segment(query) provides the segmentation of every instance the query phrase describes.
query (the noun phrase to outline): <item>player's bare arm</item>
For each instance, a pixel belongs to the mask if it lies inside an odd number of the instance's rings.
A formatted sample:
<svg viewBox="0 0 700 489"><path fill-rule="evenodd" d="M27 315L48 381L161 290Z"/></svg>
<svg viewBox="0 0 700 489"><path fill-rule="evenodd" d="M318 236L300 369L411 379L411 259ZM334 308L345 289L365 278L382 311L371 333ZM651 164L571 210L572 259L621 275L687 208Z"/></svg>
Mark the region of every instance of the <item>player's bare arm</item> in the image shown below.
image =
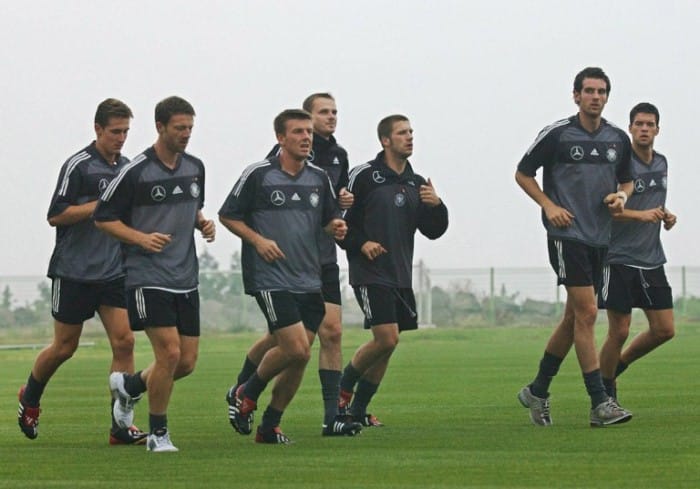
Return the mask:
<svg viewBox="0 0 700 489"><path fill-rule="evenodd" d="M203 238L208 242L214 242L216 233L216 228L215 224L213 220L209 220L205 218L200 210L197 215L197 219L196 226L200 231Z"/></svg>
<svg viewBox="0 0 700 489"><path fill-rule="evenodd" d="M429 207L435 207L441 204L441 199L437 194L430 178L428 178L426 184L420 186L419 191L420 198L421 202L425 204Z"/></svg>
<svg viewBox="0 0 700 489"><path fill-rule="evenodd" d="M256 251L266 262L270 263L279 259L285 259L286 257L274 240L267 239L252 229L243 221L230 219L220 216L220 221L227 229L240 238L255 247Z"/></svg>
<svg viewBox="0 0 700 489"><path fill-rule="evenodd" d="M141 247L147 251L157 253L162 251L165 246L170 243L172 239L172 235L157 232L149 233L144 233L128 226L118 219L114 221L97 221L95 224L100 230L127 244L136 245Z"/></svg>
<svg viewBox="0 0 700 489"><path fill-rule="evenodd" d="M565 208L559 206L552 202L542 190L535 178L527 175L517 170L515 178L518 184L532 200L536 202L541 207L544 212L546 217L551 224L557 227L567 227L571 225L575 216Z"/></svg>

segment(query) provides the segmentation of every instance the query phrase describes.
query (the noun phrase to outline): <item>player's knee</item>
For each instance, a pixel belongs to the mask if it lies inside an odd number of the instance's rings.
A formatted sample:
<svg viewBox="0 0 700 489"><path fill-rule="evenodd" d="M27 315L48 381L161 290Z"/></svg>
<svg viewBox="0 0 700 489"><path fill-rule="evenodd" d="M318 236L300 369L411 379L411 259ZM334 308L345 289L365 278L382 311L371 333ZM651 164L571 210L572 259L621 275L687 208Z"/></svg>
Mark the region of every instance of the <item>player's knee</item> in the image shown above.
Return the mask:
<svg viewBox="0 0 700 489"><path fill-rule="evenodd" d="M327 347L338 346L341 344L342 334L342 327L340 323L325 323L325 321L319 329L318 334L319 340L322 346Z"/></svg>
<svg viewBox="0 0 700 489"><path fill-rule="evenodd" d="M399 334L393 334L391 335L383 335L377 338L377 343L379 347L383 354L388 354L392 353L394 349L398 346L399 340Z"/></svg>
<svg viewBox="0 0 700 489"><path fill-rule="evenodd" d="M311 352L309 345L301 344L296 345L288 351L288 355L291 363L300 364L306 364L310 360Z"/></svg>
<svg viewBox="0 0 700 489"><path fill-rule="evenodd" d="M593 326L597 318L598 309L595 303L581 306L575 311L576 322L581 324Z"/></svg>
<svg viewBox="0 0 700 489"><path fill-rule="evenodd" d="M79 343L77 339L74 341L69 341L55 342L52 349L53 351L53 355L58 362L62 363L66 361L72 357L76 351Z"/></svg>
<svg viewBox="0 0 700 489"><path fill-rule="evenodd" d="M114 356L121 358L126 357L133 354L134 344L135 346L135 340L132 332L129 331L128 333L112 339L111 342L111 346Z"/></svg>
<svg viewBox="0 0 700 489"><path fill-rule="evenodd" d="M188 356L186 357L181 357L180 361L178 364L175 374L175 379L179 379L187 376L194 372L196 364L197 357Z"/></svg>
<svg viewBox="0 0 700 489"><path fill-rule="evenodd" d="M663 343L672 339L675 335L675 330L673 324L663 325L656 328L652 331L658 343Z"/></svg>

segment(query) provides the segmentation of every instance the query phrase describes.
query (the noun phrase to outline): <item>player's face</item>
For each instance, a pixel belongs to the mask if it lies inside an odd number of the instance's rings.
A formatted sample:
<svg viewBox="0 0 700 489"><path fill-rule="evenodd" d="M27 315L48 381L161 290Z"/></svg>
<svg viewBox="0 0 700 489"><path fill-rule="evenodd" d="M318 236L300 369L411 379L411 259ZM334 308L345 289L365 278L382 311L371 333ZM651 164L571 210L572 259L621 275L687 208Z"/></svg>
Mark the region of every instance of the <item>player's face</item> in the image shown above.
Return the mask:
<svg viewBox="0 0 700 489"><path fill-rule="evenodd" d="M412 155L413 151L413 129L412 129L409 121L398 121L393 124L391 136L388 138L383 138L382 141L385 151L390 152L400 159L406 159Z"/></svg>
<svg viewBox="0 0 700 489"><path fill-rule="evenodd" d="M312 149L313 131L313 125L311 120L297 119L291 119L286 122L284 134L278 136L278 142L284 153L285 153L293 159L298 161L302 161L308 157Z"/></svg>
<svg viewBox="0 0 700 489"><path fill-rule="evenodd" d="M580 92L574 92L574 100L579 107L579 111L583 114L592 118L597 118L601 117L603 110L608 99L607 86L605 80L596 78L584 78L582 84L582 88Z"/></svg>
<svg viewBox="0 0 700 489"><path fill-rule="evenodd" d="M94 127L96 134L96 145L101 154L108 156L112 158L121 152L123 146L126 140L130 126L130 118L110 117L107 123L104 127L96 123Z"/></svg>
<svg viewBox="0 0 700 489"><path fill-rule="evenodd" d="M168 123L164 125L159 122L156 123L159 135L159 139L163 142L168 150L174 153L182 153L186 148L192 132L194 116L186 114L176 114L171 117Z"/></svg>
<svg viewBox="0 0 700 489"><path fill-rule="evenodd" d="M645 147L652 147L655 139L659 132L659 128L656 122L656 118L654 114L646 113L637 113L634 118L633 122L629 126L629 131L632 137L633 142L636 146Z"/></svg>
<svg viewBox="0 0 700 489"><path fill-rule="evenodd" d="M325 138L330 137L335 131L337 123L337 110L335 101L331 99L321 97L314 100L311 113L314 131Z"/></svg>

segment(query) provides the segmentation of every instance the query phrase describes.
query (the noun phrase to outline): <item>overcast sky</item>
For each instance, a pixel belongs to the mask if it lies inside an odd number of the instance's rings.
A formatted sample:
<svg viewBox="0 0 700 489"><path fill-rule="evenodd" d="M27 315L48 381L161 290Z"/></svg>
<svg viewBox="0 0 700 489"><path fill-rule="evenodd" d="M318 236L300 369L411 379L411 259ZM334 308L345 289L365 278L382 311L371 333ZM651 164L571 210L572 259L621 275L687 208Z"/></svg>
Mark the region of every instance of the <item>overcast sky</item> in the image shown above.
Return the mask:
<svg viewBox="0 0 700 489"><path fill-rule="evenodd" d="M155 141L153 105L174 93L192 102L198 115L188 151L204 160L207 170L205 214L213 218L243 168L265 156L274 141L272 119L284 108L299 107L306 94L328 90L336 96L339 111L338 140L349 152L352 167L371 159L380 150L375 127L381 117L396 112L408 115L415 131L415 152L411 160L417 172L431 179L450 211L451 223L446 236L435 242L419 239L415 256L434 268L547 266L545 235L536 205L514 183L515 166L542 127L577 111L571 96L573 76L585 66L602 66L612 79L612 94L603 116L626 129L629 109L640 100L654 102L661 111L661 131L656 147L670 159L668 207L679 216L679 224L663 238L670 265L700 265L697 249L700 167L695 149L697 106L694 95L700 84L698 19L700 7L697 1L537 1L515 0L469 2L462 0L247 1L169 0L107 2L91 0L23 2L0 0L0 112L1 212L0 275L36 275L45 273L54 242L54 231L46 222L46 212L62 162L94 139L93 118L97 103L110 96L124 100L136 114L123 152L130 158ZM240 247L240 241L220 226L217 241L205 247L227 267L231 253Z"/></svg>

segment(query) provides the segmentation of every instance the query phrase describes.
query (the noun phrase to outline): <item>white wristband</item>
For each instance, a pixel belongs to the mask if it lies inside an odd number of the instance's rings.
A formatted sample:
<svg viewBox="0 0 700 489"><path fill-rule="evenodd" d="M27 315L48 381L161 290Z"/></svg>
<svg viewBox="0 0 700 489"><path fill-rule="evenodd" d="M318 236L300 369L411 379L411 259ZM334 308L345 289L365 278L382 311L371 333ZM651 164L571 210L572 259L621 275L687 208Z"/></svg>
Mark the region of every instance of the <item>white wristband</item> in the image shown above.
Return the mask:
<svg viewBox="0 0 700 489"><path fill-rule="evenodd" d="M622 199L624 205L626 204L628 197L625 191L619 191L615 194Z"/></svg>

